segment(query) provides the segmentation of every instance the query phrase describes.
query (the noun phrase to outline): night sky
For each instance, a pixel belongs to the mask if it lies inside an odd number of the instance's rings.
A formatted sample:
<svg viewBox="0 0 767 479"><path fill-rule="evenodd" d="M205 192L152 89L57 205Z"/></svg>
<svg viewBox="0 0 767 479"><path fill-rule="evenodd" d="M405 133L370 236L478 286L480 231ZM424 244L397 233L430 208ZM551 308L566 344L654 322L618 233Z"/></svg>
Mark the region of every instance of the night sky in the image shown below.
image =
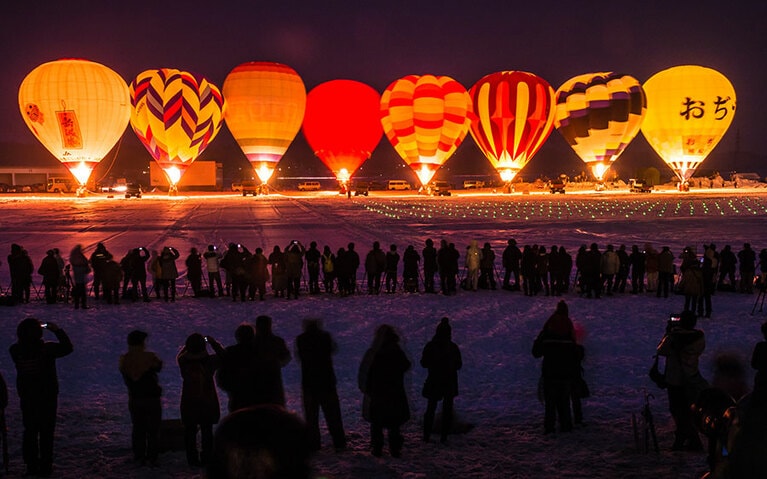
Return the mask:
<svg viewBox="0 0 767 479"><path fill-rule="evenodd" d="M0 143L36 143L19 114L16 92L25 75L39 64L68 56L104 63L129 81L144 69L169 67L198 72L220 86L231 68L245 61L276 61L292 66L302 77L308 90L327 79L346 78L366 82L380 91L397 78L409 74L450 75L468 88L485 74L501 70L525 70L545 78L555 89L574 75L597 71L620 71L634 76L642 82L661 69L682 64L697 64L717 69L731 80L738 96L738 110L731 128L715 152L736 150L761 156L767 106L767 35L763 32L767 9L766 2L672 1L621 2L583 1L520 2L511 0L437 1L353 1L167 0L116 2L100 0L37 1L5 1L0 8L0 47L4 64L0 78ZM579 161L555 131L534 162L564 156ZM630 162L653 154L640 134L618 162ZM225 127L208 150L220 153L235 144ZM394 155L385 137L373 157ZM469 138L458 156L478 154ZM287 156L307 148L300 137Z"/></svg>

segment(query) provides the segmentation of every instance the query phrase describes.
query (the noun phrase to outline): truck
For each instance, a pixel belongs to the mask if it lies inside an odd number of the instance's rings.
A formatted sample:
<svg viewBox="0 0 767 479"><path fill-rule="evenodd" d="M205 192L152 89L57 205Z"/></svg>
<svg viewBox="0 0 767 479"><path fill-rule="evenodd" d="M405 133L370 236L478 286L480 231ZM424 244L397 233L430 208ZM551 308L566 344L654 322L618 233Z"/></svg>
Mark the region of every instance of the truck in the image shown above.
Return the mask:
<svg viewBox="0 0 767 479"><path fill-rule="evenodd" d="M653 186L647 184L645 180L635 179L631 178L628 182L630 192L641 193L649 193L653 191Z"/></svg>

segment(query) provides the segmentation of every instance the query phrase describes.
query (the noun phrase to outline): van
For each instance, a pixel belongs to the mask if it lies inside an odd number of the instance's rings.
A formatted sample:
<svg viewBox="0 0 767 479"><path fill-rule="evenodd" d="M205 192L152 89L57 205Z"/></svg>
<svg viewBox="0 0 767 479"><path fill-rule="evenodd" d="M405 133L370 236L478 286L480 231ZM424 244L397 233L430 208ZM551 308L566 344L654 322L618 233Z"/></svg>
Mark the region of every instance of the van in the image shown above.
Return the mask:
<svg viewBox="0 0 767 479"><path fill-rule="evenodd" d="M411 185L407 181L403 180L389 180L387 186L387 190L411 190Z"/></svg>
<svg viewBox="0 0 767 479"><path fill-rule="evenodd" d="M317 181L305 181L298 184L298 190L301 191L319 191L321 188L320 183Z"/></svg>
<svg viewBox="0 0 767 479"><path fill-rule="evenodd" d="M474 180L464 180L463 185L464 189L477 189L484 188L485 184L484 185L484 181Z"/></svg>
<svg viewBox="0 0 767 479"><path fill-rule="evenodd" d="M452 185L446 181L440 180L435 180L427 185L427 193L432 195L439 196L451 196L450 188L452 190Z"/></svg>
<svg viewBox="0 0 767 479"><path fill-rule="evenodd" d="M65 192L68 193L74 191L77 187L74 182L70 178L60 177L49 177L46 186L46 191L54 193L61 193Z"/></svg>
<svg viewBox="0 0 767 479"><path fill-rule="evenodd" d="M247 180L242 180L240 184L242 196L246 196L249 194L256 196L258 193L260 182L253 179L245 179Z"/></svg>

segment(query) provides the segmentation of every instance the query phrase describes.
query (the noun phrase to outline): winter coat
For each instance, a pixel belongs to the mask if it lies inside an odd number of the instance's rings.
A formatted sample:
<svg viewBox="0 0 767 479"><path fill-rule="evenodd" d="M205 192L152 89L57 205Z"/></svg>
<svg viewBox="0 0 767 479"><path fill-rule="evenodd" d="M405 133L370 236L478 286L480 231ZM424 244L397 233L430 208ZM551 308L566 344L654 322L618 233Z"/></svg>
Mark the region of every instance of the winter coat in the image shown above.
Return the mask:
<svg viewBox="0 0 767 479"><path fill-rule="evenodd" d="M102 266L102 283L105 290L114 290L120 286L123 275L120 264L112 260L107 260Z"/></svg>
<svg viewBox="0 0 767 479"><path fill-rule="evenodd" d="M481 268L491 270L494 268L495 255L494 251L490 248L483 248L481 251L481 259L480 264Z"/></svg>
<svg viewBox="0 0 767 479"><path fill-rule="evenodd" d="M162 367L162 362L156 354L145 350L145 346L143 345L130 345L127 353L120 356L119 363L119 370L128 389L130 399L156 398L161 396L162 390L159 384L158 374Z"/></svg>
<svg viewBox="0 0 767 479"><path fill-rule="evenodd" d="M322 263L322 270L325 275L332 275L335 271L335 266L336 258L334 254L330 253L328 254L323 254L321 259Z"/></svg>
<svg viewBox="0 0 767 479"><path fill-rule="evenodd" d="M427 246L422 250L423 264L424 270L429 271L437 271L438 267L437 256L437 250L432 246Z"/></svg>
<svg viewBox="0 0 767 479"><path fill-rule="evenodd" d="M191 353L184 347L176 357L183 381L180 405L182 423L189 424L212 424L217 423L220 417L220 408L218 396L214 380L214 374L221 364L221 360L216 354L212 355L205 351L198 353Z"/></svg>
<svg viewBox="0 0 767 479"><path fill-rule="evenodd" d="M87 277L91 270L87 259L81 251L82 250L72 251L69 261L72 268L74 284L86 284Z"/></svg>
<svg viewBox="0 0 767 479"><path fill-rule="evenodd" d="M580 374L580 355L575 341L572 323L568 317L556 312L548 320L534 342L531 354L536 358L543 357L542 374L544 381L570 382L576 379Z"/></svg>
<svg viewBox="0 0 767 479"><path fill-rule="evenodd" d="M404 352L396 342L390 342L377 349L372 348L367 350L363 359L358 376L358 382L363 392L367 397L367 411L363 412L363 417L371 423L380 424L384 427L399 426L410 419L410 411L406 391L404 385L404 374L410 369L411 365Z"/></svg>
<svg viewBox="0 0 767 479"><path fill-rule="evenodd" d="M42 400L46 398L55 398L59 391L59 387L55 359L69 355L74 350L71 340L62 329L57 329L54 333L59 342L48 342L41 339L30 343L17 342L9 348L10 355L15 364L17 372L16 387L19 396L22 402Z"/></svg>
<svg viewBox="0 0 767 479"><path fill-rule="evenodd" d="M482 257L481 253L476 240L472 240L466 254L465 263L466 268L471 271L475 271L479 270Z"/></svg>
<svg viewBox="0 0 767 479"><path fill-rule="evenodd" d="M645 269L647 273L655 273L659 272L659 253L655 250L649 247L646 252Z"/></svg>
<svg viewBox="0 0 767 479"><path fill-rule="evenodd" d="M202 255L205 261L206 269L208 273L212 273L219 272L219 263L222 257L222 255L216 251L212 251L208 250Z"/></svg>
<svg viewBox="0 0 767 479"><path fill-rule="evenodd" d="M228 408L230 412L257 404L256 395L256 358L254 345L248 342L227 347L223 355L223 361L216 374L216 381L219 387L226 392L229 398Z"/></svg>
<svg viewBox="0 0 767 479"><path fill-rule="evenodd" d="M418 264L421 258L415 249L408 247L403 254L403 277L408 278L418 278Z"/></svg>
<svg viewBox="0 0 767 479"><path fill-rule="evenodd" d="M386 267L386 254L379 248L374 248L367 254L365 262L365 269L366 273L371 274L379 274L384 272Z"/></svg>
<svg viewBox="0 0 767 479"><path fill-rule="evenodd" d="M756 254L752 248L746 248L738 252L737 256L740 266L740 271L749 273L753 273L755 269Z"/></svg>
<svg viewBox="0 0 767 479"><path fill-rule="evenodd" d="M294 245L288 249L284 255L285 258L286 272L288 279L296 279L301 277L303 266L303 261L304 249L299 245Z"/></svg>
<svg viewBox="0 0 767 479"><path fill-rule="evenodd" d="M502 262L505 269L511 270L518 269L520 261L522 257L522 253L517 246L509 245L504 250L502 257Z"/></svg>
<svg viewBox="0 0 767 479"><path fill-rule="evenodd" d="M687 296L701 296L704 292L704 284L702 271L699 262L693 258L684 262L681 268L682 274L682 278L680 286L683 293Z"/></svg>
<svg viewBox="0 0 767 479"><path fill-rule="evenodd" d="M611 250L607 250L601 257L601 273L605 275L613 275L617 274L619 270L620 264L619 258L615 252Z"/></svg>
<svg viewBox="0 0 767 479"><path fill-rule="evenodd" d="M254 342L256 373L256 400L258 404L270 404L285 405L285 397L281 369L291 361L291 355L283 339L272 334L257 333Z"/></svg>
<svg viewBox="0 0 767 479"><path fill-rule="evenodd" d="M385 256L385 271L390 273L394 273L396 274L400 258L399 254L395 251L388 251Z"/></svg>
<svg viewBox="0 0 767 479"><path fill-rule="evenodd" d="M320 394L335 391L336 387L336 378L333 365L332 356L338 349L329 332L319 329L313 329L300 334L296 339L296 347L301 366L301 383L303 391L309 391Z"/></svg>
<svg viewBox="0 0 767 479"><path fill-rule="evenodd" d="M113 259L113 256L103 245L99 244L96 249L92 254L90 258L90 263L93 269L94 275L100 276L103 270L103 267L107 260Z"/></svg>
<svg viewBox="0 0 767 479"><path fill-rule="evenodd" d="M43 285L54 286L58 285L61 272L58 266L58 263L56 259L53 255L47 255L42 261L37 273L43 276Z"/></svg>
<svg viewBox="0 0 767 479"><path fill-rule="evenodd" d="M450 340L449 336L439 336L435 336L424 348L420 362L421 366L428 369L428 375L422 390L422 394L425 398L438 400L458 396L458 379L457 372L462 366L462 358L458 346Z"/></svg>
<svg viewBox="0 0 767 479"><path fill-rule="evenodd" d="M180 256L179 252L173 248L164 248L159 258L160 269L161 267L160 279L167 280L175 280L179 276L175 262Z"/></svg>
<svg viewBox="0 0 767 479"><path fill-rule="evenodd" d="M320 266L320 259L322 254L316 247L314 248L310 247L307 251L306 249L305 257L308 271L313 272L319 272Z"/></svg>
<svg viewBox="0 0 767 479"><path fill-rule="evenodd" d="M658 272L672 274L674 270L674 259L673 255L670 250L665 250L661 251L658 255Z"/></svg>
<svg viewBox="0 0 767 479"><path fill-rule="evenodd" d="M31 283L31 277L34 270L33 263L25 250L18 248L18 250L12 252L7 258L12 282L23 285Z"/></svg>
<svg viewBox="0 0 767 479"><path fill-rule="evenodd" d="M705 338L702 331L695 329L687 329L676 327L670 330L662 339L657 348L658 355L666 357L665 379L670 386L683 386L699 393L706 385L705 381L701 376L699 370L699 359L705 348Z"/></svg>
<svg viewBox="0 0 767 479"><path fill-rule="evenodd" d="M202 261L201 256L197 253L192 253L186 258L185 263L187 270L187 278L191 281L200 280L202 277Z"/></svg>

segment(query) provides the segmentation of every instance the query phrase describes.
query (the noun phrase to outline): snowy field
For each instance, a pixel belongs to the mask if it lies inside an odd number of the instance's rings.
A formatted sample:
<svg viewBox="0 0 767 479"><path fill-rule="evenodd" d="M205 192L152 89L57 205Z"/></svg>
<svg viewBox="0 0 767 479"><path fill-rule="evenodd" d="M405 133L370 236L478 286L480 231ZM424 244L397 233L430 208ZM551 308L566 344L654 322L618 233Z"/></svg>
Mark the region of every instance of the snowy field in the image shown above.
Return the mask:
<svg viewBox="0 0 767 479"><path fill-rule="evenodd" d="M262 313L273 316L275 332L292 344L305 317L320 317L339 344L336 364L344 423L351 445L346 452L335 454L323 425L323 448L314 459L315 476L331 478L698 478L706 469L704 453L671 452L672 424L664 392L656 389L646 375L669 313L681 311L683 297L656 299L654 295L619 295L592 301L567 293L572 318L585 332L585 371L593 396L584 402L585 427L566 434L543 436L543 407L536 394L541 362L530 355L532 341L559 299L500 291L463 292L451 297L424 294L339 297L325 295L242 304L223 299L180 298L176 303L160 302L108 305L90 300L91 310L75 312L69 304L49 306L40 301L0 310L0 351L14 343L16 323L28 315L59 323L74 340L75 353L57 361L61 386L54 476L66 478L193 478L201 472L187 467L183 451L163 453L159 469L140 468L132 464L126 390L116 367L119 354L126 350L125 337L135 327L150 332L148 346L163 358L164 418L178 418L181 378L173 358L189 333L200 332L232 345L235 326ZM0 196L1 288L9 285L6 256L14 242L27 248L37 269L47 249L58 246L64 256L79 242L89 255L100 241L119 259L129 248L175 246L185 256L191 247L237 242L267 250L295 239L337 249L354 240L362 259L375 239L385 248L395 242L400 253L411 243L420 251L426 238L450 240L462 252L472 239L493 244L498 260L508 237L521 244L564 245L573 256L580 244L598 243L602 251L609 244L669 246L677 256L685 246L714 242L720 251L727 243L737 252L748 241L758 251L767 246L767 195L761 190L714 191L703 193L520 195L467 194L444 198L382 193L352 200L328 194L244 198L233 194L169 197L148 195L141 199L93 197L81 199L40 196ZM368 451L368 425L361 418L355 371L377 325L384 322L397 326L414 367L407 377L413 419L404 427L406 441L402 459L372 457ZM419 395L426 373L417 363L441 316L451 317L454 337L465 357L455 407L460 421L474 426L466 433L451 436L448 445L420 442L425 400ZM708 338L702 362L704 376L711 378L712 359L720 352L732 352L747 360L760 337L759 328L767 313L750 315L756 296L718 292L714 297L713 318L698 322ZM655 395L652 405L661 444L661 454L636 452L630 415L640 412L646 391ZM14 385L15 371L9 355L2 353L0 367L9 384L11 400L8 411L12 477L22 475L20 414ZM300 412L300 368L294 359L283 371L289 410Z"/></svg>

